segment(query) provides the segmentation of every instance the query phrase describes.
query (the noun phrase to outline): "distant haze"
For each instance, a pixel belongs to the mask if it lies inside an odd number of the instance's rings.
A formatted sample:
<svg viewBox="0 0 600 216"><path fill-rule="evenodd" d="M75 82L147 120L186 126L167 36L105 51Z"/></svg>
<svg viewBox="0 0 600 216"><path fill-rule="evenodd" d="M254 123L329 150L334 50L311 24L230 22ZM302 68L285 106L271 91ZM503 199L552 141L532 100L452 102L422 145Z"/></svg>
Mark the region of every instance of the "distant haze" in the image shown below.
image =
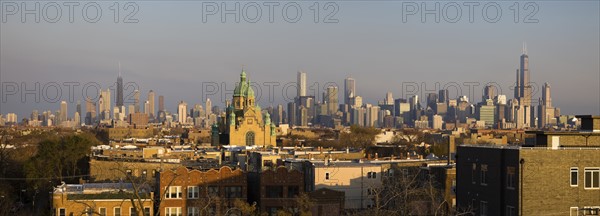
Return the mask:
<svg viewBox="0 0 600 216"><path fill-rule="evenodd" d="M114 23L111 2L98 2L103 9L101 19L96 23L88 23L80 17L82 3L76 11L74 23L69 23L65 7L60 22L50 23L42 18L39 24L33 21L34 16L27 17L30 21L22 24L20 15L7 15L0 25L0 82L24 84L32 89L37 81L42 86L50 82L78 82L74 100L81 100L81 90L84 83L96 82L103 88L114 87L118 72L118 62L121 62L124 83L135 82L140 88L142 100L146 100L147 93L151 88L157 95L164 95L167 110L175 113L178 101L184 100L190 105L204 103L202 82L227 83L227 89L231 91L244 64L251 81L261 84L263 95L268 89L264 82L276 82L274 101L270 102L264 95L259 103L263 107L286 103L281 92L284 84L296 81L296 71L306 71L308 85L318 82L322 92L324 83L335 82L343 93L343 79L350 76L356 79L357 94L363 97L365 102L376 104L390 90L396 99L403 96L403 83L425 84L428 90L435 89L435 83L445 84L453 82L463 85L463 95L468 91L465 82L479 83L469 100L479 103L484 85L489 82L496 82L503 88L501 93L511 97L523 41L527 43L532 81L540 87L545 81L551 84L553 106L561 108L561 114L600 114L600 3L596 1L535 1L538 10L534 17L539 23L522 23L529 11L525 10L521 1L519 23L514 23L514 11L509 8L514 2L498 2L503 11L500 20L494 24L481 17L484 1L475 9L473 24L469 22L467 8L463 6L461 19L453 24L442 18L436 24L434 15L427 15L423 24L420 14L407 16L400 1L349 1L335 2L339 10L334 17L339 23L322 23L329 12L320 0L319 23L314 23L314 11L309 8L314 2L301 1L302 15L297 23L289 23L282 16L283 1L275 10L274 23L269 23L267 7L263 7L261 20L252 24L242 18L240 23L234 23L234 15L226 16L227 22L222 24L220 15L206 15L200 1L142 1L136 3L139 10L135 17L140 23ZM13 96L2 92L1 114L16 112L20 118L28 117L32 109L58 111L60 103L48 103L42 98L38 104L32 95L27 95L23 103L20 92ZM214 105L222 106L222 96L210 96ZM67 100L68 88L62 85L62 99ZM435 1L416 2L419 8L423 2L433 9ZM69 104L69 118L75 111L75 102ZM535 102L542 94L538 91L533 97ZM235 2L227 0L227 6L233 8ZM116 93L112 92L111 103L115 103ZM122 9L120 20L129 12ZM240 7L248 6L246 1L240 1ZM289 96L296 96L294 89L289 91ZM202 21L204 13L207 17L206 24ZM448 2L440 1L440 8ZM126 95L132 89L125 89Z"/></svg>

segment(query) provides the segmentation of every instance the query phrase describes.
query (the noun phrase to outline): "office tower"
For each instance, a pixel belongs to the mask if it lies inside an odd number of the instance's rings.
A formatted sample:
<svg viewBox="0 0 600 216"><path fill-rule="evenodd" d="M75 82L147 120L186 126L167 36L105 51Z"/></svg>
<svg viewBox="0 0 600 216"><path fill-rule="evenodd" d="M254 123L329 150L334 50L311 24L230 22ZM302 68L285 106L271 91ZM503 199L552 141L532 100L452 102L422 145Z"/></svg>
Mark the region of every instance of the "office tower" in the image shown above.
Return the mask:
<svg viewBox="0 0 600 216"><path fill-rule="evenodd" d="M205 103L206 111L205 109L206 114L205 112L207 119L212 113L212 109L211 111L212 106L212 102L211 102L210 98L207 98Z"/></svg>
<svg viewBox="0 0 600 216"><path fill-rule="evenodd" d="M378 120L378 116L380 109L380 107L378 106L373 106L369 104L367 104L366 109L365 123L367 127L379 127Z"/></svg>
<svg viewBox="0 0 600 216"><path fill-rule="evenodd" d="M75 126L77 127L81 126L80 112L79 114L79 112L75 112L73 120Z"/></svg>
<svg viewBox="0 0 600 216"><path fill-rule="evenodd" d="M128 105L128 109L127 116L129 116L131 114L136 113L135 110L135 106L133 104L129 104L131 105Z"/></svg>
<svg viewBox="0 0 600 216"><path fill-rule="evenodd" d="M552 107L551 95L550 91L550 87L549 83L546 82L543 86L542 89L542 105L549 107Z"/></svg>
<svg viewBox="0 0 600 216"><path fill-rule="evenodd" d="M150 108L149 101L146 100L144 103L144 113L148 115L149 117L150 113Z"/></svg>
<svg viewBox="0 0 600 216"><path fill-rule="evenodd" d="M99 108L100 113L107 111L110 113L111 109L111 94L110 89L105 90L107 91L101 90L100 92L100 96L102 99L102 104L99 103L100 107Z"/></svg>
<svg viewBox="0 0 600 216"><path fill-rule="evenodd" d="M275 122L277 125L278 127L278 125L283 123L283 118L284 114L283 116L284 110L283 112L283 107L280 103L277 107L277 111L275 112L277 112L275 116L276 116L276 120Z"/></svg>
<svg viewBox="0 0 600 216"><path fill-rule="evenodd" d="M181 101L178 106L178 122L182 124L185 124L187 119L187 103L183 101Z"/></svg>
<svg viewBox="0 0 600 216"><path fill-rule="evenodd" d="M555 113L556 109L552 107L551 95L550 90L550 85L547 83L545 83L542 88L542 98L539 99L538 112L538 127L542 128L547 126L549 124L553 124L557 122L553 121L553 118L554 120L556 115Z"/></svg>
<svg viewBox="0 0 600 216"><path fill-rule="evenodd" d="M432 128L435 129L442 129L443 125L443 119L441 115L436 115L438 114L434 115L433 114L432 121Z"/></svg>
<svg viewBox="0 0 600 216"><path fill-rule="evenodd" d="M38 110L33 110L30 117L30 120L35 121L39 120L39 114Z"/></svg>
<svg viewBox="0 0 600 216"><path fill-rule="evenodd" d="M79 114L79 117L81 121L82 110L81 107L81 102L82 101L78 100L76 106L76 112L80 113Z"/></svg>
<svg viewBox="0 0 600 216"><path fill-rule="evenodd" d="M351 98L356 96L355 80L353 78L349 77L345 79L344 86L344 103L352 105L350 98L351 100Z"/></svg>
<svg viewBox="0 0 600 216"><path fill-rule="evenodd" d="M306 73L301 71L298 71L297 74L297 97L306 96L306 90L307 86Z"/></svg>
<svg viewBox="0 0 600 216"><path fill-rule="evenodd" d="M164 102L164 97L163 95L159 95L158 98L158 104L159 108L158 111L165 111Z"/></svg>
<svg viewBox="0 0 600 216"><path fill-rule="evenodd" d="M306 107L302 106L301 105L298 109L298 125L300 126L304 126L304 127L308 126L308 109Z"/></svg>
<svg viewBox="0 0 600 216"><path fill-rule="evenodd" d="M288 123L290 126L294 126L297 125L296 116L296 107L294 102L289 102L288 105L287 113L288 115Z"/></svg>
<svg viewBox="0 0 600 216"><path fill-rule="evenodd" d="M140 93L137 89L135 90L134 91L134 109L135 113L139 113L140 111Z"/></svg>
<svg viewBox="0 0 600 216"><path fill-rule="evenodd" d="M116 100L116 107L119 107L117 108L122 109L123 105L124 105L123 96L123 80L121 74L121 66L119 62L119 72L117 80L117 84L116 95L117 93ZM124 110L120 110L122 112L124 112Z"/></svg>
<svg viewBox="0 0 600 216"><path fill-rule="evenodd" d="M496 87L492 85L488 85L484 87L484 93L482 98L482 102L486 103L486 100L490 99L494 100L497 95Z"/></svg>
<svg viewBox="0 0 600 216"><path fill-rule="evenodd" d="M61 101L60 106L60 116L59 118L61 122L67 121L68 112L67 110L68 106L66 102L67 101Z"/></svg>
<svg viewBox="0 0 600 216"><path fill-rule="evenodd" d="M153 120L155 117L156 112L155 111L155 94L153 90L150 90L148 94L148 106L149 110L148 111L149 119Z"/></svg>
<svg viewBox="0 0 600 216"><path fill-rule="evenodd" d="M442 89L444 90L439 90L439 94L438 95L439 99L438 102L443 103L448 103L449 97L449 93L448 89Z"/></svg>
<svg viewBox="0 0 600 216"><path fill-rule="evenodd" d="M478 114L478 120L483 121L485 122L485 126L491 128L493 128L495 123L497 122L496 115L496 108L493 103L493 99L486 99L485 104L481 104L477 110Z"/></svg>
<svg viewBox="0 0 600 216"><path fill-rule="evenodd" d="M17 114L13 113L8 113L6 116L6 123L18 123L18 121Z"/></svg>
<svg viewBox="0 0 600 216"><path fill-rule="evenodd" d="M330 115L334 115L337 111L339 105L338 94L338 90L337 86L329 86L328 85L326 94L324 96L325 102L327 105L327 114Z"/></svg>
<svg viewBox="0 0 600 216"><path fill-rule="evenodd" d="M427 107L429 107L433 109L437 108L436 107L436 103L438 102L438 95L435 93L429 93L427 96Z"/></svg>
<svg viewBox="0 0 600 216"><path fill-rule="evenodd" d="M361 126L365 126L365 117L366 109L363 107L356 107L352 108L352 113L351 117L352 121L351 123L355 125Z"/></svg>
<svg viewBox="0 0 600 216"><path fill-rule="evenodd" d="M507 99L506 95L498 95L497 97L496 95L495 102L497 104L506 105L507 103Z"/></svg>
<svg viewBox="0 0 600 216"><path fill-rule="evenodd" d="M393 92L388 92L387 91L386 96L384 100L384 105L393 105L394 103L394 99L392 93Z"/></svg>
<svg viewBox="0 0 600 216"><path fill-rule="evenodd" d="M95 121L96 115L96 105L88 96L85 100L86 104L86 111L85 124L88 125L93 125Z"/></svg>
<svg viewBox="0 0 600 216"><path fill-rule="evenodd" d="M363 106L363 100L361 96L357 96L350 98L350 106L353 107L359 107Z"/></svg>
<svg viewBox="0 0 600 216"><path fill-rule="evenodd" d="M524 42L523 47L523 52L520 58L520 66L517 72L517 82L515 88L515 98L519 99L520 105L527 106L531 106L531 100L532 94L530 82L530 75L528 57L526 47Z"/></svg>

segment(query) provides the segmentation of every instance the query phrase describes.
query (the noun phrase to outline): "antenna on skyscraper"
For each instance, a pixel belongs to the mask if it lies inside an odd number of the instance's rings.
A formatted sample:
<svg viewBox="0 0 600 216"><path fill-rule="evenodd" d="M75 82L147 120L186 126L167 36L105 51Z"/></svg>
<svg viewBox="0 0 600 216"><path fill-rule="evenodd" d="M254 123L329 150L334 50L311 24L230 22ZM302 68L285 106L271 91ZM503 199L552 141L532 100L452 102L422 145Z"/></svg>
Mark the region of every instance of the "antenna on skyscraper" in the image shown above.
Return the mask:
<svg viewBox="0 0 600 216"><path fill-rule="evenodd" d="M523 42L523 46L522 51L523 54L527 54L527 51L526 44L527 43Z"/></svg>
<svg viewBox="0 0 600 216"><path fill-rule="evenodd" d="M121 64L119 60L118 64L119 70L119 77L121 77Z"/></svg>

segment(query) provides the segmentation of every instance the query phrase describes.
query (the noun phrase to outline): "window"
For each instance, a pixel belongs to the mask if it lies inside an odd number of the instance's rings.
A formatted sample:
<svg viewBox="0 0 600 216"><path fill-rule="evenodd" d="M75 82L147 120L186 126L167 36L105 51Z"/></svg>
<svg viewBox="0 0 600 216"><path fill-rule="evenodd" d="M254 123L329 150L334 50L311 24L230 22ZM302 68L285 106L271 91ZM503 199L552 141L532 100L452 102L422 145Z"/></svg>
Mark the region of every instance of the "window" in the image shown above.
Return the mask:
<svg viewBox="0 0 600 216"><path fill-rule="evenodd" d="M472 165L472 184L476 184L476 172L477 166L474 162Z"/></svg>
<svg viewBox="0 0 600 216"><path fill-rule="evenodd" d="M599 206L589 207L591 206L586 206L584 207L582 208L584 209L581 209L583 213L583 215L600 215L600 208Z"/></svg>
<svg viewBox="0 0 600 216"><path fill-rule="evenodd" d="M119 207L115 207L114 210L114 216L121 216L121 208Z"/></svg>
<svg viewBox="0 0 600 216"><path fill-rule="evenodd" d="M197 207L187 207L187 216L199 216L199 208Z"/></svg>
<svg viewBox="0 0 600 216"><path fill-rule="evenodd" d="M481 201L480 204L480 208L479 206L480 212L480 216L487 216L488 214L488 206L486 201Z"/></svg>
<svg viewBox="0 0 600 216"><path fill-rule="evenodd" d="M144 216L151 216L151 211L150 207L144 207Z"/></svg>
<svg viewBox="0 0 600 216"><path fill-rule="evenodd" d="M66 209L64 208L59 208L58 211L58 215L61 216L66 216Z"/></svg>
<svg viewBox="0 0 600 216"><path fill-rule="evenodd" d="M127 176L132 176L132 170L131 169L127 169L126 172Z"/></svg>
<svg viewBox="0 0 600 216"><path fill-rule="evenodd" d="M99 211L100 216L106 216L106 208L102 207L100 207L98 213Z"/></svg>
<svg viewBox="0 0 600 216"><path fill-rule="evenodd" d="M254 146L255 144L255 136L254 132L250 131L248 133L247 131L246 138L246 146ZM247 122L250 124L251 124L251 122Z"/></svg>
<svg viewBox="0 0 600 216"><path fill-rule="evenodd" d="M372 188L368 188L367 191L367 195L371 196L372 195L376 195L376 190Z"/></svg>
<svg viewBox="0 0 600 216"><path fill-rule="evenodd" d="M229 187L225 187L225 194L226 198L241 198L242 196L242 187L238 186L227 186Z"/></svg>
<svg viewBox="0 0 600 216"><path fill-rule="evenodd" d="M199 197L199 187L197 186L189 186L187 187L188 197L186 198L191 199L198 199Z"/></svg>
<svg viewBox="0 0 600 216"><path fill-rule="evenodd" d="M130 215L133 216L137 216L138 214L137 215L137 211L134 207L130 207Z"/></svg>
<svg viewBox="0 0 600 216"><path fill-rule="evenodd" d="M516 214L515 207L511 206L507 206L506 209L506 216L516 216Z"/></svg>
<svg viewBox="0 0 600 216"><path fill-rule="evenodd" d="M368 172L367 175L368 178L371 179L375 179L376 177L376 172Z"/></svg>
<svg viewBox="0 0 600 216"><path fill-rule="evenodd" d="M154 169L152 171L152 177L156 177L157 171L158 170Z"/></svg>
<svg viewBox="0 0 600 216"><path fill-rule="evenodd" d="M507 175L506 173L507 178L506 181L506 185L507 189L514 189L515 187L515 174L516 170L515 167L509 167L511 166L507 167Z"/></svg>
<svg viewBox="0 0 600 216"><path fill-rule="evenodd" d="M330 179L330 174L331 173L327 172L325 174L325 179L328 180Z"/></svg>
<svg viewBox="0 0 600 216"><path fill-rule="evenodd" d="M283 187L281 186L266 186L266 193L267 191L266 197L269 198L282 198L283 196Z"/></svg>
<svg viewBox="0 0 600 216"><path fill-rule="evenodd" d="M585 168L585 183L584 188L587 189L600 189L600 168Z"/></svg>
<svg viewBox="0 0 600 216"><path fill-rule="evenodd" d="M166 198L171 199L180 199L182 196L181 186L169 186L167 191L166 194Z"/></svg>
<svg viewBox="0 0 600 216"><path fill-rule="evenodd" d="M219 187L217 186L209 186L208 188L208 192L209 196L219 196Z"/></svg>
<svg viewBox="0 0 600 216"><path fill-rule="evenodd" d="M570 169L570 185L573 187L577 187L578 185L578 168L574 167Z"/></svg>
<svg viewBox="0 0 600 216"><path fill-rule="evenodd" d="M485 164L482 164L481 167L481 175L480 177L481 185L487 185L487 170L488 172L487 167L489 167Z"/></svg>
<svg viewBox="0 0 600 216"><path fill-rule="evenodd" d="M181 207L169 207L165 208L165 215L168 216L182 216Z"/></svg>
<svg viewBox="0 0 600 216"><path fill-rule="evenodd" d="M288 190L287 197L289 198L293 198L299 195L299 186L288 186Z"/></svg>
<svg viewBox="0 0 600 216"><path fill-rule="evenodd" d="M145 178L147 177L147 170L142 170L142 177Z"/></svg>
<svg viewBox="0 0 600 216"><path fill-rule="evenodd" d="M570 207L570 216L578 216L578 207Z"/></svg>

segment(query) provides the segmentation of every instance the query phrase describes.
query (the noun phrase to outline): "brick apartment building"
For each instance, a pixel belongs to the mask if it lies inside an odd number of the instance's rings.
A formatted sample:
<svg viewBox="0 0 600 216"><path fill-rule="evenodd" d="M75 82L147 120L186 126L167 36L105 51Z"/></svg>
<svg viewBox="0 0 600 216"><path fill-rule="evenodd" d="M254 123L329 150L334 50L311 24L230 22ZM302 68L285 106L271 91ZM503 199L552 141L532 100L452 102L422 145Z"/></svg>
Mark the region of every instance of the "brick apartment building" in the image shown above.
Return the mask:
<svg viewBox="0 0 600 216"><path fill-rule="evenodd" d="M505 215L509 216L518 215L597 215L600 208L600 187L599 183L600 171L600 148L547 148L525 147L491 146L466 146L458 146L457 169L457 192L458 209L474 211L475 215Z"/></svg>
<svg viewBox="0 0 600 216"><path fill-rule="evenodd" d="M159 184L156 190L160 190L159 195L154 201L160 201L159 208L160 215L173 216L188 215L192 216L203 215L224 215L228 210L232 210L235 199L247 201L247 197L248 185L246 172L239 169L233 169L225 165L218 170L212 169L208 171L192 170L185 167L180 167L175 170L167 170L159 173Z"/></svg>

